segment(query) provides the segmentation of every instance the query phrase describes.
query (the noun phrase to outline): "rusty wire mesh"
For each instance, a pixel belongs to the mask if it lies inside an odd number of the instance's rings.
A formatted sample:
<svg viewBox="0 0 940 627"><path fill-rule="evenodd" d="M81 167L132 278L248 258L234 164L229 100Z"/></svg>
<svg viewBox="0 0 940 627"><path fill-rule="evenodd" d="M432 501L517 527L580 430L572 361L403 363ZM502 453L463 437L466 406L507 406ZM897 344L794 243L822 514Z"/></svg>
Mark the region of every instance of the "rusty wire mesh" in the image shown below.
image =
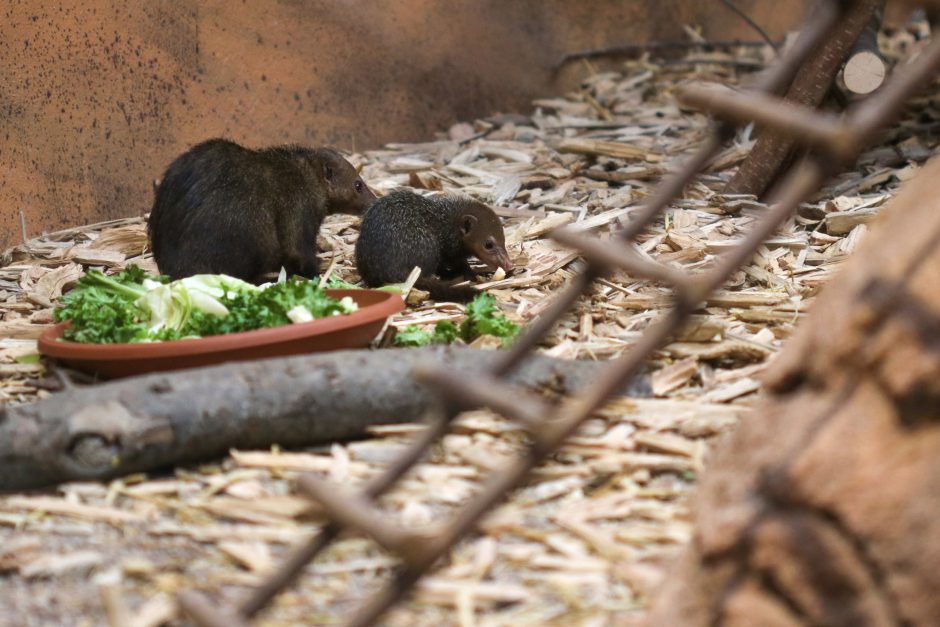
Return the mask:
<svg viewBox="0 0 940 627"><path fill-rule="evenodd" d="M347 624L368 626L392 606L494 506L522 482L533 467L558 448L576 429L637 373L646 359L669 338L715 289L719 288L794 211L796 207L836 172L852 164L863 147L901 112L904 102L940 70L940 39L935 40L918 58L896 72L889 83L841 117L795 106L775 97L791 81L803 63L861 1L833 0L821 2L791 50L763 76L753 91L744 93L716 87L688 87L680 96L684 102L713 113L721 122L685 166L663 182L643 207L608 243L565 229L552 234L557 241L581 251L589 267L574 279L493 368L487 371L454 373L430 364L414 372L418 380L439 390L441 401L428 417L429 426L383 474L368 483L360 494L349 494L310 474L297 480L301 492L320 503L330 521L317 536L291 553L279 568L236 609L216 607L200 593L188 589L177 596L181 609L203 627L244 625L298 576L303 569L346 528L363 532L401 560L391 581L367 600ZM788 171L769 195L768 210L736 248L723 255L711 269L690 277L638 255L632 241L652 223L734 135L738 123L751 123L789 133L814 151ZM672 286L675 305L651 325L632 349L609 365L590 389L555 406L504 383L502 378L520 364L558 320L591 287L594 280L618 270ZM433 535L418 534L390 524L374 505L374 500L390 489L447 432L453 419L463 411L484 406L523 425L532 439L527 452L490 477L482 489Z"/></svg>

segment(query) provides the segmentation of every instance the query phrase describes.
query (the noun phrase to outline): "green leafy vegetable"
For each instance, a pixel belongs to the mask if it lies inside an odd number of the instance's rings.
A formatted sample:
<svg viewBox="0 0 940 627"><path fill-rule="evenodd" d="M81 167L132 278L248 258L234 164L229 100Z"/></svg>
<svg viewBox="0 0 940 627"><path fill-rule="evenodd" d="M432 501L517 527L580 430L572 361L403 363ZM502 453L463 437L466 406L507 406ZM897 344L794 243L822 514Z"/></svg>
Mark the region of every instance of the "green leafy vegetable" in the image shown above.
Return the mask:
<svg viewBox="0 0 940 627"><path fill-rule="evenodd" d="M64 335L64 339L87 343L121 343L139 341L146 338L149 316L134 303L147 291L143 284L148 278L141 268L132 265L117 275L109 277L96 270L91 270L78 281L74 289L62 298L61 305L54 310L54 317L57 321L70 320L71 326ZM168 281L164 276L152 280L159 284Z"/></svg>
<svg viewBox="0 0 940 627"><path fill-rule="evenodd" d="M459 338L468 343L483 335L488 335L502 338L505 347L519 334L520 328L500 313L492 296L482 293L475 297L466 309L467 317L458 327L449 321L438 322L433 332L414 325L402 328L397 332L394 340L396 345L416 347L434 344L451 343Z"/></svg>
<svg viewBox="0 0 940 627"><path fill-rule="evenodd" d="M394 345L405 347L419 347L429 345L433 343L433 332L429 330L423 329L416 325L410 325L400 329L395 333L394 340Z"/></svg>
<svg viewBox="0 0 940 627"><path fill-rule="evenodd" d="M14 361L19 364L32 364L39 363L40 359L39 353L29 353L27 354L21 355L15 358Z"/></svg>
<svg viewBox="0 0 940 627"><path fill-rule="evenodd" d="M171 282L165 277L149 278L139 267L131 266L126 271L110 278L92 270L62 299L62 305L54 311L56 320L71 320L71 325L63 337L67 340L90 343L115 343L169 340L208 336L277 326L356 311L357 307L351 298L332 299L312 281L294 278L263 286L256 286L226 275L198 275Z"/></svg>
<svg viewBox="0 0 940 627"><path fill-rule="evenodd" d="M459 335L459 328L450 321L440 321L435 325L434 336L435 343L451 343L457 339Z"/></svg>
<svg viewBox="0 0 940 627"><path fill-rule="evenodd" d="M334 276L328 279L324 286L328 289L362 289L360 286L346 282Z"/></svg>
<svg viewBox="0 0 940 627"><path fill-rule="evenodd" d="M138 305L150 312L150 333L158 333L165 328L174 331L181 331L189 325L191 316L196 311L218 317L228 316L229 311L222 301L231 298L240 293L260 293L261 288L238 279L224 275L196 275L166 284L149 285L146 280L143 285L149 288L145 294L141 296Z"/></svg>
<svg viewBox="0 0 940 627"><path fill-rule="evenodd" d="M325 287L328 289L363 289L361 286L349 283L334 277L327 280ZM406 295L406 283L397 283L380 286L382 287L374 288L380 290L398 294L403 297Z"/></svg>
<svg viewBox="0 0 940 627"><path fill-rule="evenodd" d="M400 330L396 333L394 340L395 344L399 346L414 347L426 346L432 344L437 344L452 343L458 336L458 328L451 321L439 321L436 325L433 331L422 329L415 325L411 325Z"/></svg>
<svg viewBox="0 0 940 627"><path fill-rule="evenodd" d="M160 339L175 339L223 334L284 325L293 322L302 322L334 315L349 313L356 310L356 305L349 296L339 300L329 297L314 281L292 278L280 283L276 283L262 290L228 293L220 302L228 311L227 315L219 316L203 311L194 311L185 325L176 331L164 334Z"/></svg>
<svg viewBox="0 0 940 627"><path fill-rule="evenodd" d="M474 297L473 301L466 308L467 316L460 328L460 335L467 343L482 335L490 335L504 339L504 345L512 341L519 334L519 327L502 315L497 308L495 298L485 293L482 293Z"/></svg>

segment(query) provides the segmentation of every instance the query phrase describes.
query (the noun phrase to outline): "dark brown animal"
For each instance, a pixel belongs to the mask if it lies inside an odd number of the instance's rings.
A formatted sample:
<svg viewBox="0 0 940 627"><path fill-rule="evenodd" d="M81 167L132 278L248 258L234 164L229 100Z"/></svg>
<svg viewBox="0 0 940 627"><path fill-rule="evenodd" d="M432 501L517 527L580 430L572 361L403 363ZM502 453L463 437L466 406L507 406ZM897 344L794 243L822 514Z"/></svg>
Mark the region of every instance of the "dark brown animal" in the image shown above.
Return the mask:
<svg viewBox="0 0 940 627"><path fill-rule="evenodd" d="M151 244L158 270L174 279L201 273L226 274L250 281L259 281L263 275L285 268L288 273L312 278L318 274L316 237L325 215L334 213L361 214L375 199L352 165L334 149L287 146L251 150L224 139L213 139L197 145L179 157L169 166L157 188L148 226Z"/></svg>
<svg viewBox="0 0 940 627"><path fill-rule="evenodd" d="M456 286L444 280L458 277L471 278L475 274L468 264L468 258L473 255L491 268L500 267L509 272L513 267L506 250L504 232L499 219L489 207L475 200L455 197L424 197L408 191L398 191L376 201L364 215L355 251L358 271L366 284L373 287L404 281L416 265L421 268L422 274L415 286L428 292L436 300L468 301L479 292L470 286Z"/></svg>

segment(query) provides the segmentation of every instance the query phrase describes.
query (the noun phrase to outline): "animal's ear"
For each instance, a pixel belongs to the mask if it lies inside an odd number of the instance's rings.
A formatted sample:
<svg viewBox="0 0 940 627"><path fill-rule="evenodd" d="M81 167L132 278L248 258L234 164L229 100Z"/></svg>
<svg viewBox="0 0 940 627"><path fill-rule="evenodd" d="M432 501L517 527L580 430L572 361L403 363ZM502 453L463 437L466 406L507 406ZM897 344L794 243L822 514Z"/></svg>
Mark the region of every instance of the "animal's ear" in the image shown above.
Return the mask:
<svg viewBox="0 0 940 627"><path fill-rule="evenodd" d="M334 171L332 165L329 161L326 161L323 166L323 172L325 180L329 182L332 182L334 178Z"/></svg>
<svg viewBox="0 0 940 627"><path fill-rule="evenodd" d="M467 214L462 216L460 228L461 228L461 234L465 236L470 234L474 227L477 222L477 217L471 214Z"/></svg>

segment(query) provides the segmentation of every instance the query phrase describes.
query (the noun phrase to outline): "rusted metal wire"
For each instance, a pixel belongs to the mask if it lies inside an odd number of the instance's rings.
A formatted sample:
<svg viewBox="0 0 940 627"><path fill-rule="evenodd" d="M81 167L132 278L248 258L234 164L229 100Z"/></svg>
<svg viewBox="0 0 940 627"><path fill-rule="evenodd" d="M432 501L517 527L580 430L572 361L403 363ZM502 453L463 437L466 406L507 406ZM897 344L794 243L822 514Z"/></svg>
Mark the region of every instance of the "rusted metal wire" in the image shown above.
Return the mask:
<svg viewBox="0 0 940 627"><path fill-rule="evenodd" d="M247 622L239 615L212 606L204 596L192 590L184 590L178 594L177 600L186 615L195 622L204 627L247 627Z"/></svg>
<svg viewBox="0 0 940 627"><path fill-rule="evenodd" d="M836 157L843 159L852 154L854 147L846 142L846 135L839 116L833 113L823 113L809 107L790 102L780 102L777 97L761 93L749 94L718 85L694 85L683 88L679 95L680 101L689 106L715 112L723 118L736 123L746 123L753 122L760 126L776 131L799 135L803 143L823 152L833 152Z"/></svg>
<svg viewBox="0 0 940 627"><path fill-rule="evenodd" d="M581 250L589 268L574 279L491 370L453 374L430 363L415 370L416 379L439 390L442 401L427 417L428 427L382 475L369 482L360 494L346 494L319 478L307 475L298 479L301 491L321 504L330 521L319 535L292 552L280 568L235 611L213 608L205 597L190 590L177 596L185 613L200 625L242 624L260 611L299 575L303 568L344 529L351 528L367 534L402 561L391 581L365 602L347 624L355 626L370 625L404 595L462 537L474 528L481 516L515 489L535 466L556 449L639 370L652 352L661 346L711 294L752 257L757 248L794 212L797 206L841 168L853 161L877 132L897 116L906 100L940 69L940 38L880 90L837 122L814 111L794 111L792 106L769 95L786 86L809 54L838 24L840 16L852 7L853 1L823 2L791 51L761 79L755 94L735 94L734 100L702 91L688 90L685 97L724 120L686 166L664 181L642 209L606 244L570 230L555 233L555 240ZM791 169L770 195L769 207L749 234L710 269L691 278L639 255L632 243L734 135L733 122L753 121L792 132L800 142L821 150ZM612 362L586 391L555 406L502 382L501 377L520 364L565 312L600 278L617 270L667 283L673 288L675 305L651 325L629 352ZM485 406L520 423L532 438L527 452L490 476L481 490L434 534L418 534L389 524L374 504L374 499L392 487L448 430L453 419L464 410Z"/></svg>

